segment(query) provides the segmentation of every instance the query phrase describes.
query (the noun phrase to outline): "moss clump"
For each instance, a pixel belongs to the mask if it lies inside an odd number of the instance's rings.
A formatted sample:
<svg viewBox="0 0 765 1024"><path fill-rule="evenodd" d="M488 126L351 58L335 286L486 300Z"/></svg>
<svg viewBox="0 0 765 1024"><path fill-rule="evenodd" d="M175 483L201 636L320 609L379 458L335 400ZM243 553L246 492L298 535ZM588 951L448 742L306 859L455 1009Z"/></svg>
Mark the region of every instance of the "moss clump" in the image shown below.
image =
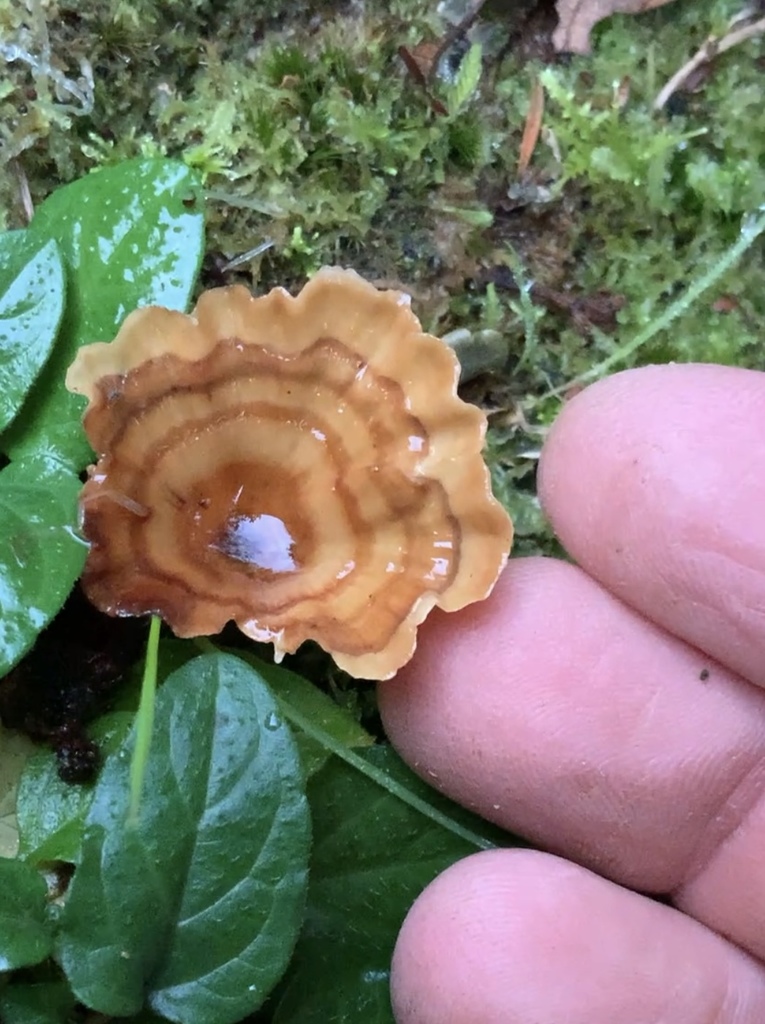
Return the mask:
<svg viewBox="0 0 765 1024"><path fill-rule="evenodd" d="M6 61L14 44L37 56L38 67L13 59L0 94L0 123L6 124L0 190L8 226L22 223L12 156L29 180L33 200L94 167L146 152L179 155L205 173L210 201L208 283L217 282L226 260L270 237L274 247L234 275L262 289L276 282L292 287L325 261L350 264L373 279L408 286L427 328L442 333L459 328L494 332L507 352L506 366L469 384L469 394L493 412L492 458L498 491L509 499L508 482L532 503L536 434L526 432L524 416L543 429L559 403L542 397L635 339L682 290L716 264L738 236L744 215L765 203L765 129L756 39L720 56L697 92L678 94L661 114L651 109L660 87L712 33L723 34L738 0L715 0L701 10L695 0L682 0L639 17L616 16L597 27L592 57L560 60L548 45L555 18L549 4L485 5L480 21L445 56L429 92L408 72L398 50L440 41L446 29L431 0L330 4L316 0L161 3L156 0L33 0L26 15L13 0L0 0L0 30ZM758 366L764 312L758 241L720 285L623 362L698 359ZM544 131L525 176L515 172L533 77L540 77L546 92ZM92 109L61 86L62 77L82 85L90 66L94 83ZM531 516L527 544L547 543Z"/></svg>

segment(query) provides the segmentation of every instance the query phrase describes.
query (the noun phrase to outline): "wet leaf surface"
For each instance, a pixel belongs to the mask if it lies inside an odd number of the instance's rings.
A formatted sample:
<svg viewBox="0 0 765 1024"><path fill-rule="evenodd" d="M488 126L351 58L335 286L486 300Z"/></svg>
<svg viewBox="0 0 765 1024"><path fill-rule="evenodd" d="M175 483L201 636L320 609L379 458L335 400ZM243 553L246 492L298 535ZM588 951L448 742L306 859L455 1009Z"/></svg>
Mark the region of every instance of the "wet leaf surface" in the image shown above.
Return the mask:
<svg viewBox="0 0 765 1024"><path fill-rule="evenodd" d="M331 1020L377 1024L394 1024L388 991L390 960L398 931L413 901L431 880L452 863L477 850L477 846L454 835L335 757L311 779L308 790L314 827L314 845L306 920L274 1019L275 1024L320 1024ZM510 845L512 838L432 791L406 767L390 748L376 747L365 753L365 758L443 812L498 845Z"/></svg>
<svg viewBox="0 0 765 1024"><path fill-rule="evenodd" d="M15 981L0 992L0 1019L6 1024L67 1024L72 1018L75 1002L67 984L62 981Z"/></svg>
<svg viewBox="0 0 765 1024"><path fill-rule="evenodd" d="M51 454L79 470L91 459L90 450L81 428L82 401L65 391L65 372L81 344L111 340L125 315L140 305L157 304L182 310L187 306L201 260L203 237L202 203L198 177L181 162L160 159L128 161L87 176L55 191L38 209L27 234L43 241L56 240L66 268L68 300L56 349L5 440L4 450L12 458L31 453Z"/></svg>
<svg viewBox="0 0 765 1024"><path fill-rule="evenodd" d="M137 1014L143 1006L183 1024L224 1024L239 1020L258 1007L284 971L302 921L309 845L309 819L297 749L263 679L240 659L216 653L196 658L173 674L158 692L155 725L139 819L135 825L126 825L133 735L105 764L86 823L80 866L76 870L62 917L57 956L78 998L92 1008L110 1015Z"/></svg>
<svg viewBox="0 0 765 1024"><path fill-rule="evenodd" d="M33 646L37 636L63 604L82 568L87 547L72 531L80 482L74 473L52 459L33 457L13 462L0 473L0 678Z"/></svg>
<svg viewBox="0 0 765 1024"><path fill-rule="evenodd" d="M88 785L70 785L59 778L57 757L52 751L40 750L30 757L20 779L16 811L19 834L19 856L34 864L53 861L76 863L79 859L85 821L93 796L93 787ZM103 716L95 725L91 734L105 755L112 753L124 739L133 721L133 713L122 711Z"/></svg>
<svg viewBox="0 0 765 1024"><path fill-rule="evenodd" d="M34 868L18 860L0 859L0 971L9 971L39 963L48 957L53 947L53 931L47 916L47 889L44 879Z"/></svg>
<svg viewBox="0 0 765 1024"><path fill-rule="evenodd" d="M332 755L327 743L333 743L343 747L367 747L375 741L350 712L341 707L330 697L307 679L297 673L266 661L252 653L231 647L223 650L247 663L267 682L294 731L294 738L299 751L304 774L307 779L322 767ZM185 664L199 652L184 640L166 639L159 642L159 678L163 679L171 672ZM306 734L295 721L296 715L310 723L311 727L323 734L321 739ZM143 669L143 662L134 671L134 683L137 688Z"/></svg>
<svg viewBox="0 0 765 1024"><path fill-rule="evenodd" d="M0 727L0 857L16 857L19 846L19 835L17 817L17 796L20 779L30 758L39 752L34 743L21 733Z"/></svg>
<svg viewBox="0 0 765 1024"><path fill-rule="evenodd" d="M56 243L24 230L0 234L0 431L4 430L17 414L27 393L47 360L54 343L64 307L64 271Z"/></svg>
<svg viewBox="0 0 765 1024"><path fill-rule="evenodd" d="M337 704L331 698L302 676L278 666L262 662L258 659L246 657L247 661L259 670L271 687L286 716L290 719L290 711L296 712L341 747L367 747L373 743L373 739L351 714ZM330 759L331 753L322 741L309 736L298 728L295 735L305 776L310 777Z"/></svg>

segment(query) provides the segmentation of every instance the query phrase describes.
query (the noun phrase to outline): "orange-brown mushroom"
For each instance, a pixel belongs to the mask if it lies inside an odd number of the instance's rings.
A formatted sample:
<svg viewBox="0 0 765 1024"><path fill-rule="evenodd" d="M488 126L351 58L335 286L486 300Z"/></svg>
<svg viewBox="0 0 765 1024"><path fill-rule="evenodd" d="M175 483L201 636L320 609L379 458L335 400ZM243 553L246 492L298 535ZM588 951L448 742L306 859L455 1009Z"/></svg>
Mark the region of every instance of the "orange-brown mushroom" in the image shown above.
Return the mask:
<svg viewBox="0 0 765 1024"><path fill-rule="evenodd" d="M281 288L256 299L241 285L204 292L191 316L153 306L130 313L113 342L83 347L67 375L67 387L89 398L83 422L98 458L81 495L82 530L91 544L82 583L93 604L113 615L159 614L180 637L214 634L232 619L247 636L274 644L277 660L310 637L322 645L342 668L360 677L389 678L414 652L417 627L435 604L449 612L487 596L505 563L513 534L509 517L491 495L489 476L481 455L486 425L484 414L456 397L458 363L442 341L423 332L404 294L378 290L351 271L324 268L294 298Z"/></svg>

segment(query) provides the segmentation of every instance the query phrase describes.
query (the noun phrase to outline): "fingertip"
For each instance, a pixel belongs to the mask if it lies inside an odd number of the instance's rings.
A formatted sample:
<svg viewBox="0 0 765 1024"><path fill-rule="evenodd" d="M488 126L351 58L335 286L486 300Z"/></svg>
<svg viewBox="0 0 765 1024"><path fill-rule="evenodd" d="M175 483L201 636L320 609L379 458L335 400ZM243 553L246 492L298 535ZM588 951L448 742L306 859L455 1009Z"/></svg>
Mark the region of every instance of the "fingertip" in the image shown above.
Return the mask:
<svg viewBox="0 0 765 1024"><path fill-rule="evenodd" d="M765 374L733 367L689 364L650 366L613 375L586 389L564 405L547 438L540 461L538 484L540 500L564 547L584 570L642 614L756 683L765 686L762 607L765 598L765 452L760 442L765 426Z"/></svg>
<svg viewBox="0 0 765 1024"><path fill-rule="evenodd" d="M575 1024L656 1024L670 1020L675 1024L756 1024L765 1015L765 985L760 967L734 947L676 911L613 885L584 869L555 857L526 850L498 850L470 856L444 872L418 899L403 925L393 958L392 997L397 1024L523 1024L527 1021Z"/></svg>
<svg viewBox="0 0 765 1024"><path fill-rule="evenodd" d="M386 733L403 758L430 784L480 815L546 849L578 861L623 884L646 891L667 892L677 889L732 825L720 811L732 791L742 800L753 768L762 757L765 722L764 695L628 609L576 566L550 559L513 559L493 595L479 607L424 623L416 657L396 679L379 684L378 701Z"/></svg>

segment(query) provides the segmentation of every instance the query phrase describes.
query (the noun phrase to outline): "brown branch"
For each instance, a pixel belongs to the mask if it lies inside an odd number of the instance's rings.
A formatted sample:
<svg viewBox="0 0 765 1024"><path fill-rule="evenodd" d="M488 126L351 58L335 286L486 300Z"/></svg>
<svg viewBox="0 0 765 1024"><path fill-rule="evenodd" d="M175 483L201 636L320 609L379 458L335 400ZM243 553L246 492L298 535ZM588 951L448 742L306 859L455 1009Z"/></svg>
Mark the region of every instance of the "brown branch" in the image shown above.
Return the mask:
<svg viewBox="0 0 765 1024"><path fill-rule="evenodd" d="M745 41L758 35L765 33L765 17L729 32L721 38L710 36L703 45L669 80L658 94L652 107L656 111L661 110L670 98L684 83L694 71L720 54ZM734 23L741 19L735 19Z"/></svg>

